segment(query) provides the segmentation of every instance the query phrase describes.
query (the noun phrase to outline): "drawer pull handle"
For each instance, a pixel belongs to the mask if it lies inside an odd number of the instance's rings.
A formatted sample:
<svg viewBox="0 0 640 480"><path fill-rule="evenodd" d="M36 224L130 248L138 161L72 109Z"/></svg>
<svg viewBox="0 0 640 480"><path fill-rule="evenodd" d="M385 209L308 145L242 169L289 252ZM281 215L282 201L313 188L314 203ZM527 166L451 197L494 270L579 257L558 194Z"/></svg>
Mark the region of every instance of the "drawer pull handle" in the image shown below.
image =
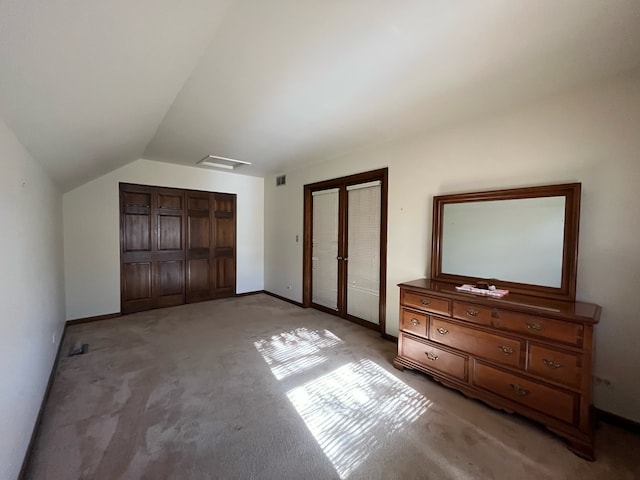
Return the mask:
<svg viewBox="0 0 640 480"><path fill-rule="evenodd" d="M545 358L543 361L544 365L545 365L550 368L555 369L560 368L562 365L560 363L553 360L550 360Z"/></svg>
<svg viewBox="0 0 640 480"><path fill-rule="evenodd" d="M470 316L474 317L478 315L479 313L480 312L476 310L471 308L467 308L466 311L466 313Z"/></svg>
<svg viewBox="0 0 640 480"><path fill-rule="evenodd" d="M431 303L430 300L425 299L421 299L421 303L426 306L430 304Z"/></svg>
<svg viewBox="0 0 640 480"><path fill-rule="evenodd" d="M430 352L425 352L425 354L429 360L434 361L436 361L439 357L436 355Z"/></svg>
<svg viewBox="0 0 640 480"><path fill-rule="evenodd" d="M525 396L529 394L531 392L518 384L513 384L513 383L509 385L515 392L517 395L521 396Z"/></svg>
<svg viewBox="0 0 640 480"><path fill-rule="evenodd" d="M410 321L410 322L413 326L417 326L421 324L420 323L416 318L412 318Z"/></svg>
<svg viewBox="0 0 640 480"><path fill-rule="evenodd" d="M514 353L514 350L510 347L500 345L502 346L498 346L498 349L505 355L510 355Z"/></svg>
<svg viewBox="0 0 640 480"><path fill-rule="evenodd" d="M437 328L438 333L440 333L442 335L446 335L448 332L448 330L442 327L438 327L440 328Z"/></svg>
<svg viewBox="0 0 640 480"><path fill-rule="evenodd" d="M526 323L527 328L531 330L539 331L543 328L541 324L537 323Z"/></svg>

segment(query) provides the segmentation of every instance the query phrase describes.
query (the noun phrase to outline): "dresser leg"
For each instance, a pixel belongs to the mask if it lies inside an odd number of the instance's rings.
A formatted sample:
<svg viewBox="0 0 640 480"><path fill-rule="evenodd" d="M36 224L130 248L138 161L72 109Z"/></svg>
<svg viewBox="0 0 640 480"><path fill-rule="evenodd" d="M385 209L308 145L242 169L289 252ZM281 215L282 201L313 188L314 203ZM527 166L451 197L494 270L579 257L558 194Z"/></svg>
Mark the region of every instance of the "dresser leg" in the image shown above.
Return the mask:
<svg viewBox="0 0 640 480"><path fill-rule="evenodd" d="M568 449L578 456L586 460L591 461L595 461L594 446L593 444L588 444L572 440L568 440Z"/></svg>
<svg viewBox="0 0 640 480"><path fill-rule="evenodd" d="M393 364L395 368L401 371L404 371L405 369L404 365L398 363L397 359L394 359Z"/></svg>

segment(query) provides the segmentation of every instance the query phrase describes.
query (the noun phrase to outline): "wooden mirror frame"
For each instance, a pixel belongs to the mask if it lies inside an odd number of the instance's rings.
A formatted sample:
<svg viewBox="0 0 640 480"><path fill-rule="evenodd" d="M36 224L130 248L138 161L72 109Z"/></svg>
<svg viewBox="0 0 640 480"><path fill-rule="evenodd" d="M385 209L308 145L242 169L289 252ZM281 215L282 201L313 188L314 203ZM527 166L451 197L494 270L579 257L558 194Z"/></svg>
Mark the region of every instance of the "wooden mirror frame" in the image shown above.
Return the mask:
<svg viewBox="0 0 640 480"><path fill-rule="evenodd" d="M581 187L580 183L563 184L498 190L434 196L433 201L433 219L431 260L430 273L433 280L459 285L464 284L474 284L478 281L488 280L498 288L508 289L511 293L515 293L575 302L577 267L579 223ZM493 278L489 279L442 273L442 244L444 213L444 206L448 204L487 201L524 199L561 196L565 198L564 232L562 266L561 273L561 287L553 287L514 282L506 280Z"/></svg>

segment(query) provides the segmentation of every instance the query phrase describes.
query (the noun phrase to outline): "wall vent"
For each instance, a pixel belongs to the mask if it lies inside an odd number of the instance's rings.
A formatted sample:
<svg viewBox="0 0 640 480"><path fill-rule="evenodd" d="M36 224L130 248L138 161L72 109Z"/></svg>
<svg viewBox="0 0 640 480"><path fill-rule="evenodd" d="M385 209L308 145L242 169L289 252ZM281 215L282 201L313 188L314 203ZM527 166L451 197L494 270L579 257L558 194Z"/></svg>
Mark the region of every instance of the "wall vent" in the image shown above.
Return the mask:
<svg viewBox="0 0 640 480"><path fill-rule="evenodd" d="M281 175L276 177L276 186L282 186L286 184L286 175Z"/></svg>
<svg viewBox="0 0 640 480"><path fill-rule="evenodd" d="M88 352L89 348L89 344L85 343L81 344L80 343L76 343L71 346L71 347L68 354L69 357L80 355L82 355Z"/></svg>

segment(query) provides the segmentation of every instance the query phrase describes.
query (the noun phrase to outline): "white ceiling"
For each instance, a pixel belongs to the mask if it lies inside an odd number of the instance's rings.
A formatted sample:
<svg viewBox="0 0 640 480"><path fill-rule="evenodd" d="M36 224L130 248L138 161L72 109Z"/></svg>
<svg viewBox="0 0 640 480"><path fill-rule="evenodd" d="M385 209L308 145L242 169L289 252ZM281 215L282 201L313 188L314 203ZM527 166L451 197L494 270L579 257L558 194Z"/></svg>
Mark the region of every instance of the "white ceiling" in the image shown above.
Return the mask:
<svg viewBox="0 0 640 480"><path fill-rule="evenodd" d="M33 156L41 162L65 191L140 157L192 165L208 153L253 162L237 172L254 175L282 172L296 164L316 161L386 139L410 134L531 100L640 66L640 0L485 0L453 1L327 0L0 0L0 114Z"/></svg>

